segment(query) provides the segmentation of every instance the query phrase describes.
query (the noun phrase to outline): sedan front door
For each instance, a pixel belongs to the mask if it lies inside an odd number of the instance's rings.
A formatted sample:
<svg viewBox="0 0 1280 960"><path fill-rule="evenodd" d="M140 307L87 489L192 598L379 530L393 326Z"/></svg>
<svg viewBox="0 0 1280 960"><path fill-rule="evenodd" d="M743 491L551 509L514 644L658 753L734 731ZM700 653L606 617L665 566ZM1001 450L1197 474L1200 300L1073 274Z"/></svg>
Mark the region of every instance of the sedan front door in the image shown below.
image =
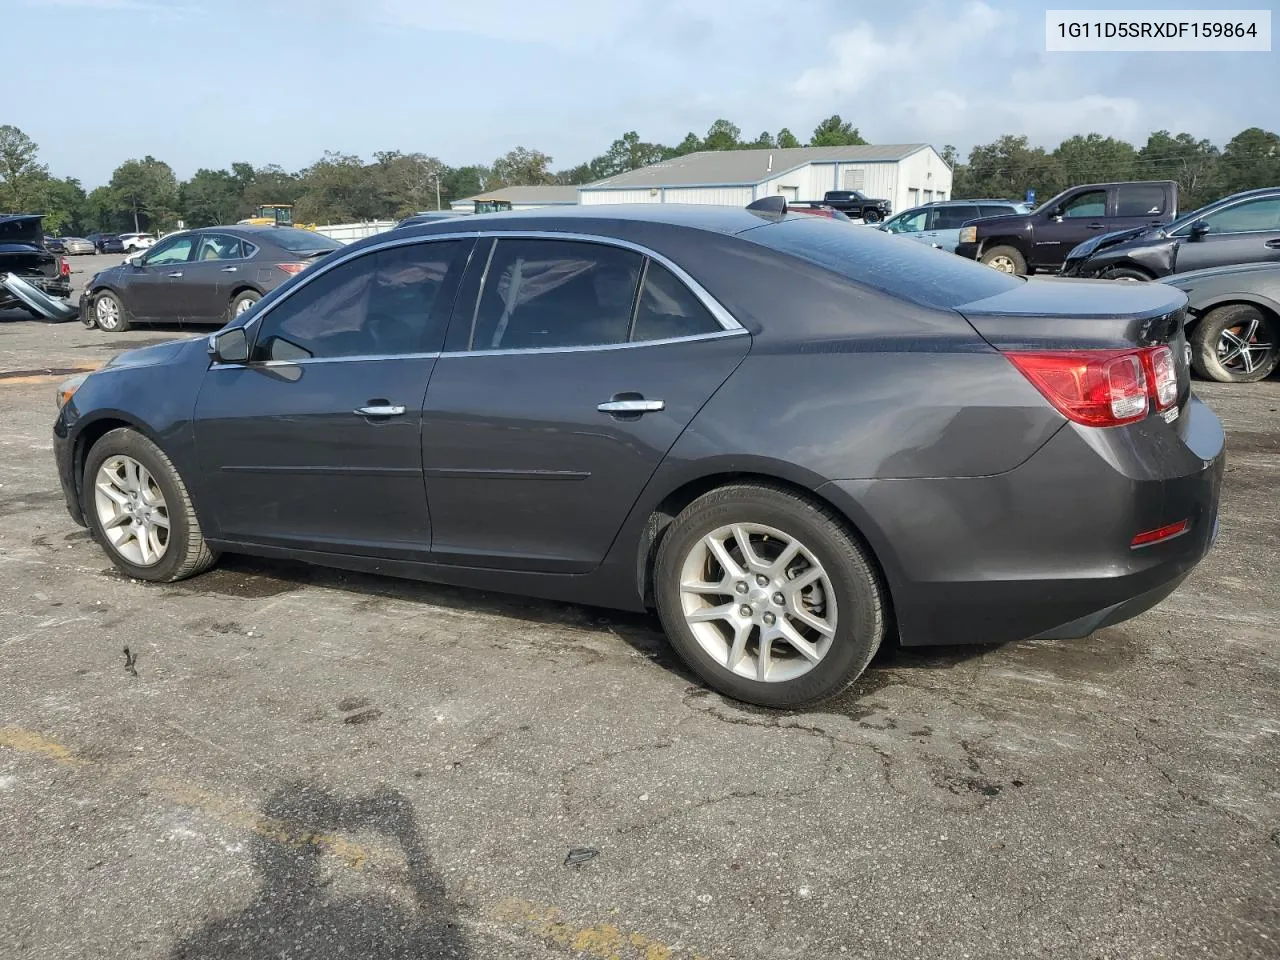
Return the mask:
<svg viewBox="0 0 1280 960"><path fill-rule="evenodd" d="M317 272L251 322L252 353L247 364L213 364L199 393L195 417L196 444L219 537L228 541L315 551L422 560L430 553L431 527L424 486L420 442L421 410L470 241L416 239L375 249Z"/></svg>
<svg viewBox="0 0 1280 960"><path fill-rule="evenodd" d="M1208 267L1247 263L1280 262L1280 196L1248 199L1208 214L1196 222L1208 228L1208 232L1200 234L1194 230L1196 223L1190 224L1180 230L1179 234L1185 234L1179 243L1175 264L1178 274Z"/></svg>
<svg viewBox="0 0 1280 960"><path fill-rule="evenodd" d="M590 571L601 563L630 509L676 438L747 353L751 339L708 296L658 260L602 242L505 237L478 247L450 328L448 346L433 375L423 415L423 462L433 521L433 556L440 562L491 568L567 573Z"/></svg>
<svg viewBox="0 0 1280 960"><path fill-rule="evenodd" d="M184 269L183 275L174 286L174 309L179 312L183 321L199 324L220 324L227 320L232 291L241 275L241 268L244 264L243 247L240 238L218 233L201 233L194 256Z"/></svg>
<svg viewBox="0 0 1280 960"><path fill-rule="evenodd" d="M195 245L195 234L182 234L162 241L149 250L134 267L127 268L125 291L126 307L134 318L141 320L175 322L181 319L181 310L175 303L175 284L184 277L188 261Z"/></svg>

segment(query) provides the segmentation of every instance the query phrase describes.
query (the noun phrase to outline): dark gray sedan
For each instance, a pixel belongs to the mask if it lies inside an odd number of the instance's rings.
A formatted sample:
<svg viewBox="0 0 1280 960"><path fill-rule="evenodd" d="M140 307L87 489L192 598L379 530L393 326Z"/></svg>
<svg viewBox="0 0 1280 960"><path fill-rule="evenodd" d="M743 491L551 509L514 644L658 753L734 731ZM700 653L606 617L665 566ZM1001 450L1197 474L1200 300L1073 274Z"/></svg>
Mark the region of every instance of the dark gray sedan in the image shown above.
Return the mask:
<svg viewBox="0 0 1280 960"><path fill-rule="evenodd" d="M395 230L354 244L287 282L213 336L133 350L61 386L53 446L68 508L127 576L161 583L200 574L224 551L296 558L340 567L632 610L655 607L676 650L716 690L758 704L791 708L832 696L854 681L883 642L922 645L1081 637L1146 610L1171 593L1208 551L1216 533L1224 438L1218 418L1191 394L1182 333L1186 296L1169 285L1028 281L877 232L813 216L717 207L609 206L499 214Z"/></svg>
<svg viewBox="0 0 1280 960"><path fill-rule="evenodd" d="M80 314L84 323L113 333L128 330L134 323L167 323L220 326L250 307L270 291L343 245L314 231L270 226L206 227L175 234L161 240L136 259L98 273L88 281L80 298Z"/></svg>

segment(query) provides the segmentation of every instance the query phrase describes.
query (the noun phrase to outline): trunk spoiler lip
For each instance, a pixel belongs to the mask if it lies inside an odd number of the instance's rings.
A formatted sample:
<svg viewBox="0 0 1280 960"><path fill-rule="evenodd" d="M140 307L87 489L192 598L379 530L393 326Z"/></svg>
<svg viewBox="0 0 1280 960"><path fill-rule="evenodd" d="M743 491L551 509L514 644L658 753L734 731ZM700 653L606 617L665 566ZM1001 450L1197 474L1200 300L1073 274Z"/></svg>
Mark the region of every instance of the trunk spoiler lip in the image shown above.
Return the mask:
<svg viewBox="0 0 1280 960"><path fill-rule="evenodd" d="M1143 320L1159 318L1185 310L1188 300L1186 293L1167 283L1122 283L1112 280L1082 280L1054 277L1037 277L1016 288L956 306L955 310L968 319L1031 317L1046 319L1060 317L1065 320Z"/></svg>

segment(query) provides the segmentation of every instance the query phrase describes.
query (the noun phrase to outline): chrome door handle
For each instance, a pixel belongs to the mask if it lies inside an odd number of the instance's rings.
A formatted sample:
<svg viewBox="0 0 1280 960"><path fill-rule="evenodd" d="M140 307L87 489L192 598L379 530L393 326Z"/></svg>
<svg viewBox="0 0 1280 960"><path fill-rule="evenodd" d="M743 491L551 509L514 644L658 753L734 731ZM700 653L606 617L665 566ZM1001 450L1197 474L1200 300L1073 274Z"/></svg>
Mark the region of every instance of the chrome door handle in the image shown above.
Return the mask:
<svg viewBox="0 0 1280 960"><path fill-rule="evenodd" d="M221 272L237 272L237 268L234 266L231 266L223 268Z"/></svg>
<svg viewBox="0 0 1280 960"><path fill-rule="evenodd" d="M180 271L171 273L165 275L169 278L181 278L184 274Z"/></svg>
<svg viewBox="0 0 1280 960"><path fill-rule="evenodd" d="M665 402L661 400L633 399L606 401L597 405L597 411L608 413L641 413L661 411L665 409Z"/></svg>
<svg viewBox="0 0 1280 960"><path fill-rule="evenodd" d="M370 405L358 408L353 411L356 415L370 417L387 417L403 415L406 410L405 406L397 404L382 404L380 405Z"/></svg>

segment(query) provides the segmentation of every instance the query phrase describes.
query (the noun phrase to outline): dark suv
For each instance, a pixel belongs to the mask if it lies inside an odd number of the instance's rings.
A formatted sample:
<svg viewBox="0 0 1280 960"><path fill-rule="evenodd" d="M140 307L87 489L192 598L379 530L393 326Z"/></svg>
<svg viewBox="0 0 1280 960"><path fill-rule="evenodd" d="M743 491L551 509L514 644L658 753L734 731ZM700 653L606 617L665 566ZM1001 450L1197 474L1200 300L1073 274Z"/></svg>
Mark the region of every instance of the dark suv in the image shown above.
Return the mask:
<svg viewBox="0 0 1280 960"><path fill-rule="evenodd" d="M1114 231L1156 226L1171 222L1177 214L1177 184L1172 181L1132 182L1092 184L1069 188L1046 202L1029 214L988 219L962 229L956 253L1007 273L1025 275L1039 270L1058 271L1070 251L1087 239Z"/></svg>

